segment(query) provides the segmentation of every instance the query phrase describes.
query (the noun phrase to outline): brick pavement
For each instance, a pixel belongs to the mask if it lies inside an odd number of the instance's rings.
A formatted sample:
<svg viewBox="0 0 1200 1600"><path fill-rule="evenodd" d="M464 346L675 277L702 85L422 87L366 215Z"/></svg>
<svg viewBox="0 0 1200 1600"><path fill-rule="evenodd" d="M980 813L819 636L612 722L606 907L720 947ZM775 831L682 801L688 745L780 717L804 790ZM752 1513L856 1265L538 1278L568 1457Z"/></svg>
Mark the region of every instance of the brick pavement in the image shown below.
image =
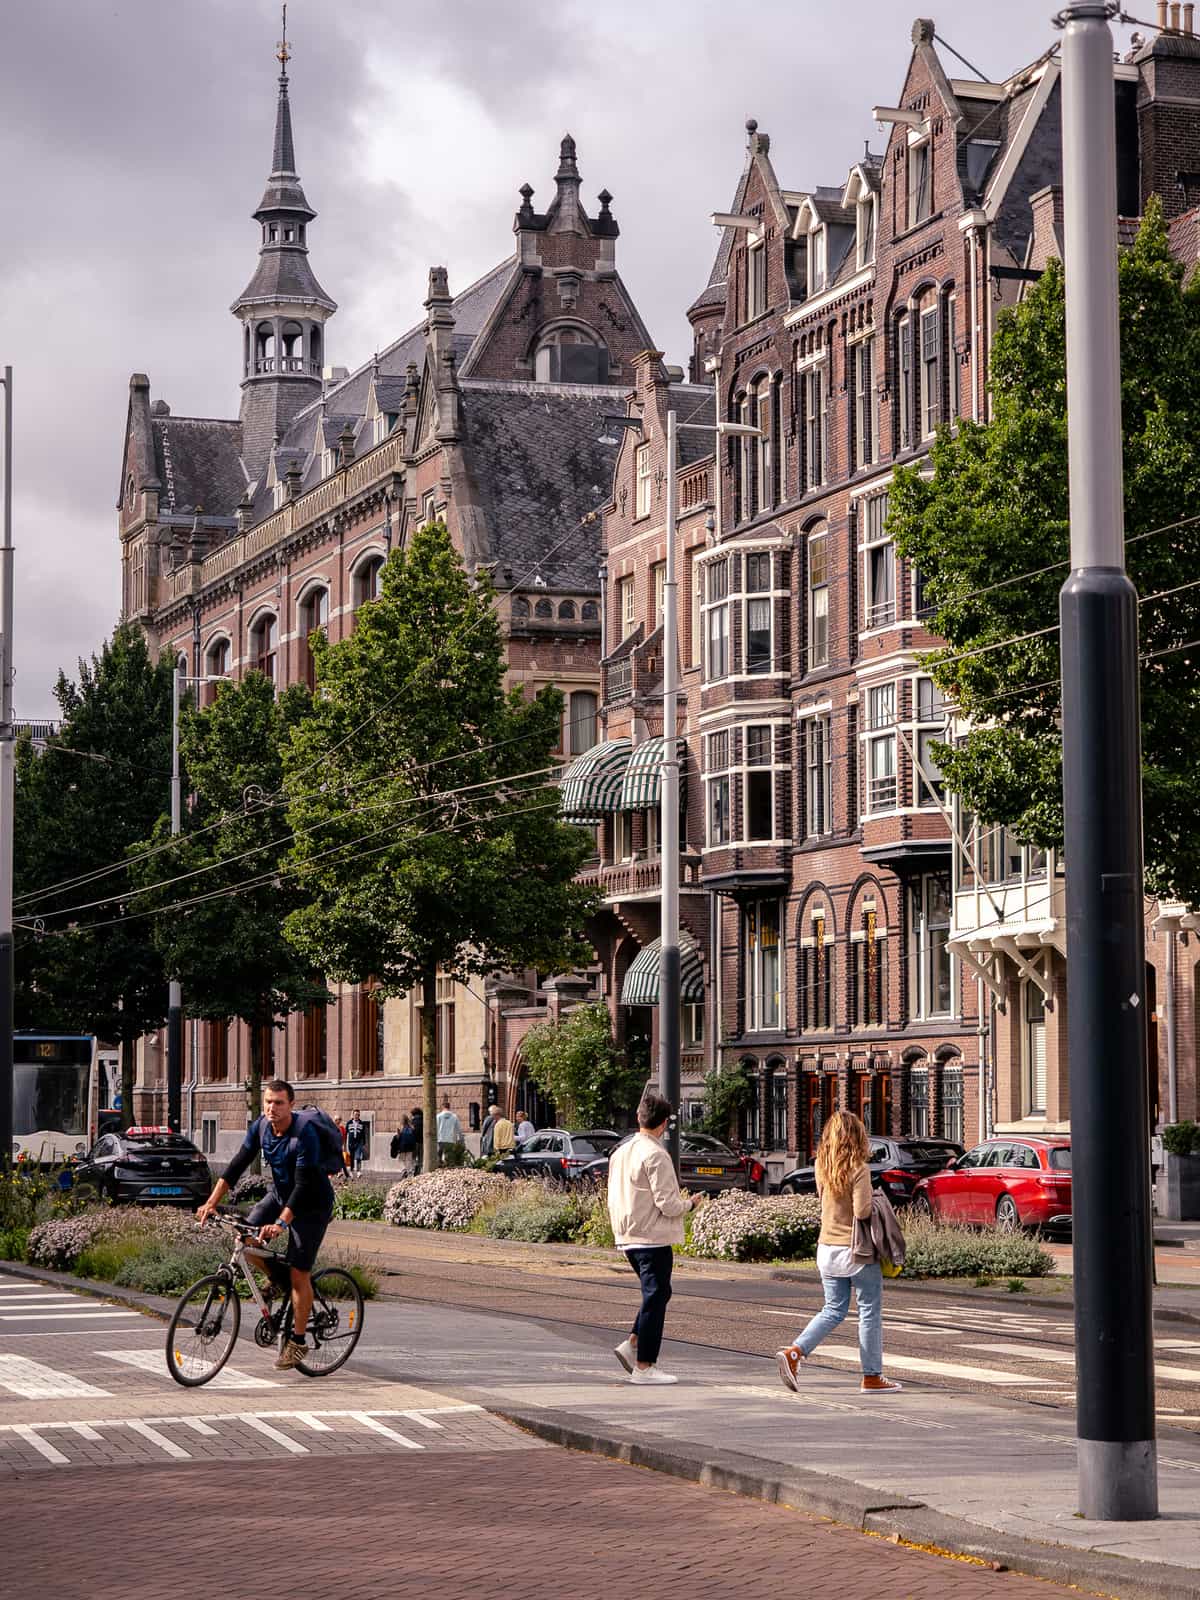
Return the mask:
<svg viewBox="0 0 1200 1600"><path fill-rule="evenodd" d="M282 1572L303 1570L302 1582L282 1578L287 1593L316 1595L326 1583L339 1600L373 1600L408 1594L450 1600L480 1593L532 1592L549 1597L587 1594L679 1600L799 1594L855 1600L1046 1600L1075 1591L890 1544L785 1507L764 1505L616 1463L558 1450L458 1456L379 1456L335 1463L315 1460L163 1466L151 1473L127 1467L38 1475L5 1488L5 1520L22 1538L5 1540L4 1587L9 1594L40 1592L64 1600L196 1600L279 1591Z"/></svg>

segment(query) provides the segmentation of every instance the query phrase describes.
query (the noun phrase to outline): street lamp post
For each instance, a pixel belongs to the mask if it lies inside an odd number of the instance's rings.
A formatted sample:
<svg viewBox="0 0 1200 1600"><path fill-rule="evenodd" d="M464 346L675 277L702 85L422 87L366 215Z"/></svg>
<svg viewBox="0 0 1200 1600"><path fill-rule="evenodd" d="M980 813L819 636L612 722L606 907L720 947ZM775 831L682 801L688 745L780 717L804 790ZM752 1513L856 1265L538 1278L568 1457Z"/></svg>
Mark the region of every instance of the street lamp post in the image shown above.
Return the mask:
<svg viewBox="0 0 1200 1600"><path fill-rule="evenodd" d="M1124 551L1115 138L1110 7L1099 0L1070 0L1061 15L1067 386L1071 572L1060 594L1067 936L1068 1037L1073 1159L1074 1258L1079 1512L1092 1520L1143 1520L1157 1516L1152 1301L1141 820L1141 772L1136 591L1126 575Z"/></svg>
<svg viewBox="0 0 1200 1600"><path fill-rule="evenodd" d="M677 1174L679 1169L679 1110L681 1079L681 972L679 938L679 771L677 723L678 715L678 598L676 549L678 492L677 485L677 437L680 427L717 434L760 437L761 430L748 424L679 422L674 407L666 415L667 475L666 546L663 606L663 755L660 788L660 870L659 1071L659 1089L673 1109L666 1141ZM642 431L642 418L627 416L607 416L605 424ZM714 492L719 492L719 472L714 480Z"/></svg>

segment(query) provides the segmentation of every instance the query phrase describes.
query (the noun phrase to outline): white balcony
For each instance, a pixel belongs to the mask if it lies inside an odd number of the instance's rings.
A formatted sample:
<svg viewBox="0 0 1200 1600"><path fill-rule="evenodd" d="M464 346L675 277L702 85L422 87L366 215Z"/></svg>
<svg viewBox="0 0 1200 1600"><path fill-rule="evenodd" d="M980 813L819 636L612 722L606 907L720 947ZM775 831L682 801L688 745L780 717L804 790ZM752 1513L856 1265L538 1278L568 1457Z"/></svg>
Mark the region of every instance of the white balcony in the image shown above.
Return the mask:
<svg viewBox="0 0 1200 1600"><path fill-rule="evenodd" d="M1005 998L1005 961L1010 962L1020 976L1034 981L1050 999L1049 951L1066 952L1065 879L1062 858L1056 853L1018 844L1002 827L968 824L958 830L955 851L950 947L1001 1001Z"/></svg>

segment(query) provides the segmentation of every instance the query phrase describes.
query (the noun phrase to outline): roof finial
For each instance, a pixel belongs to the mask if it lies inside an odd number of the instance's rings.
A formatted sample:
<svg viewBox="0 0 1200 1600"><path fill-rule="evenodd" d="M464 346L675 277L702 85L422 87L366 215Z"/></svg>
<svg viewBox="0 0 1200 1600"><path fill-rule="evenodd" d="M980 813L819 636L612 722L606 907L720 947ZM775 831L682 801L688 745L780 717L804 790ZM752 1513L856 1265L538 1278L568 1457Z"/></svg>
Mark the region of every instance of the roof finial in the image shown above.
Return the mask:
<svg viewBox="0 0 1200 1600"><path fill-rule="evenodd" d="M291 53L288 47L286 32L286 23L287 7L285 3L282 7L282 36L277 45L276 55L281 65L281 76L286 79L287 75L287 63L291 58Z"/></svg>

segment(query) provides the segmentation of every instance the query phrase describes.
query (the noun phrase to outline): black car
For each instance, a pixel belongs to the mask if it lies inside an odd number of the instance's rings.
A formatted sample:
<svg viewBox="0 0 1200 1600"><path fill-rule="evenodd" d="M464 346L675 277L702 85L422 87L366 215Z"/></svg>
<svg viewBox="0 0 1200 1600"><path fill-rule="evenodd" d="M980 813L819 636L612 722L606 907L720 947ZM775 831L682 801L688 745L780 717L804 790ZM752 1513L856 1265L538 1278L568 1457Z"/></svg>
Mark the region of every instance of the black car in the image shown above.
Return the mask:
<svg viewBox="0 0 1200 1600"><path fill-rule="evenodd" d="M73 1186L78 1190L91 1190L101 1198L116 1202L196 1206L209 1196L213 1182L207 1160L191 1141L163 1126L145 1126L103 1133L72 1168Z"/></svg>
<svg viewBox="0 0 1200 1600"><path fill-rule="evenodd" d="M752 1157L740 1155L723 1142L710 1135L690 1130L681 1130L679 1172L680 1184L689 1191L715 1194L731 1189L760 1191L765 1175L761 1164ZM607 1178L608 1158L607 1152L602 1161L596 1162L592 1171L584 1171L583 1177ZM635 1135L631 1133L621 1136L618 1142L624 1143Z"/></svg>
<svg viewBox="0 0 1200 1600"><path fill-rule="evenodd" d="M558 1129L539 1130L497 1162L494 1170L507 1177L537 1177L561 1183L602 1176L606 1169L608 1153L623 1137L613 1130L599 1129L574 1132Z"/></svg>
<svg viewBox="0 0 1200 1600"><path fill-rule="evenodd" d="M908 1204L919 1180L942 1170L963 1153L963 1147L955 1142L929 1138L898 1139L870 1137L869 1168L873 1186L882 1188L894 1204ZM815 1168L808 1164L786 1173L779 1184L782 1193L816 1194Z"/></svg>

